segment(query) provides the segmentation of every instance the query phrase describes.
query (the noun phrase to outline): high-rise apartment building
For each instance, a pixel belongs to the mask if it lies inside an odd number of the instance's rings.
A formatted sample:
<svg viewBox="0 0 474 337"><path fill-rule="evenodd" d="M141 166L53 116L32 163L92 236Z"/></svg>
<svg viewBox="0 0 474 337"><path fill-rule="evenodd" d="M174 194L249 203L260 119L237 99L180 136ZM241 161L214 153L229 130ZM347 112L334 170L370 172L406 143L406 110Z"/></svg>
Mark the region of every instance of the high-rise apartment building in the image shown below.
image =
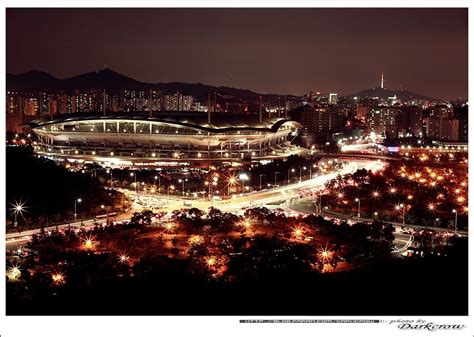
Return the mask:
<svg viewBox="0 0 474 337"><path fill-rule="evenodd" d="M397 118L399 111L399 109L391 107L377 107L370 110L367 120L368 131L385 137L390 139L397 138L398 132Z"/></svg>

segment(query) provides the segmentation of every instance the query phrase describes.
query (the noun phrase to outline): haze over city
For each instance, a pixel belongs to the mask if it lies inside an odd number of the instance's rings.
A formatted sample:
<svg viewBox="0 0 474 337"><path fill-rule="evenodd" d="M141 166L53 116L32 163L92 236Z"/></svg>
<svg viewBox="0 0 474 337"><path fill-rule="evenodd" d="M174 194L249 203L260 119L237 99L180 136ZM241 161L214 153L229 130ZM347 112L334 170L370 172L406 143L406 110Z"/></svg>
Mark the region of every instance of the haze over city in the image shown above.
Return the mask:
<svg viewBox="0 0 474 337"><path fill-rule="evenodd" d="M381 71L385 74L387 88L408 90L431 97L446 99L467 98L467 10L463 9L184 9L7 9L7 72L16 74L33 69L45 71L58 78L64 78L107 67L143 82L198 82L218 86L228 86L263 93L302 95L310 91L336 92L340 95L349 95L361 90L378 86Z"/></svg>

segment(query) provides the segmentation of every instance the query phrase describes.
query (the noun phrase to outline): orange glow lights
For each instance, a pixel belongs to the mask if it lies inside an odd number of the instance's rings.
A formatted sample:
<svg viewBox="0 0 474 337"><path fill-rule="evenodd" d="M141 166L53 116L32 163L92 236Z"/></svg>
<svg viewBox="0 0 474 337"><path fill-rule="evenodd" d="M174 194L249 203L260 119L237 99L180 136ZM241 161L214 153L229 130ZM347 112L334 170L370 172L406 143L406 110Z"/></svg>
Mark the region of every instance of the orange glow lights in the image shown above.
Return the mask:
<svg viewBox="0 0 474 337"><path fill-rule="evenodd" d="M123 263L127 263L129 261L130 257L125 253L120 253L118 257L118 261L123 264Z"/></svg>
<svg viewBox="0 0 474 337"><path fill-rule="evenodd" d="M293 228L293 238L299 240L303 239L304 235L304 229L302 227L298 226L297 226Z"/></svg>
<svg viewBox="0 0 474 337"><path fill-rule="evenodd" d="M382 194L378 191L373 191L372 193L372 197L376 199L378 199L381 195Z"/></svg>
<svg viewBox="0 0 474 337"><path fill-rule="evenodd" d="M92 250L94 248L95 244L95 243L92 236L86 236L86 237L82 239L84 248L88 250Z"/></svg>
<svg viewBox="0 0 474 337"><path fill-rule="evenodd" d="M331 250L326 247L327 248L322 248L322 247L318 250L317 255L318 259L320 262L327 263L332 258L334 254Z"/></svg>
<svg viewBox="0 0 474 337"><path fill-rule="evenodd" d="M174 231L176 227L173 223L166 223L164 227L166 232L169 233L175 232Z"/></svg>
<svg viewBox="0 0 474 337"><path fill-rule="evenodd" d="M64 275L60 272L56 272L58 273L53 273L51 276L54 284L59 285L59 284L63 284L65 282L65 278Z"/></svg>
<svg viewBox="0 0 474 337"><path fill-rule="evenodd" d="M209 268L214 267L216 265L217 261L215 257L211 256L206 258L206 263Z"/></svg>
<svg viewBox="0 0 474 337"><path fill-rule="evenodd" d="M190 244L199 244L203 243L204 240L203 239L200 235L196 235L192 236L189 240Z"/></svg>

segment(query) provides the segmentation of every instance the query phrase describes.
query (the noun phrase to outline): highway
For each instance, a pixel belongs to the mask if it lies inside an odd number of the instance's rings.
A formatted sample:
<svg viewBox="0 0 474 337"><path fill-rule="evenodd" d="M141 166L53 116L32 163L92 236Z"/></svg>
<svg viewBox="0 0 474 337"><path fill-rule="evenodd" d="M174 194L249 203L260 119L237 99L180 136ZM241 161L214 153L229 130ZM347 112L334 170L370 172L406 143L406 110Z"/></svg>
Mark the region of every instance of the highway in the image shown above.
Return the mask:
<svg viewBox="0 0 474 337"><path fill-rule="evenodd" d="M159 195L151 195L126 191L126 193L134 200L131 211L114 218L120 220L129 219L134 212L138 212L153 207L161 211L171 211L184 208L195 207L201 209L206 210L210 207L215 207L223 211L241 214L246 208L251 207L274 205L280 207L289 212L294 212L287 206L286 201L298 196L301 192L316 192L324 188L326 182L335 178L339 175L349 174L363 168L370 170L377 171L384 167L385 163L379 160L352 160L350 161L342 160L345 164L340 170L317 176L310 179L292 184L234 196L230 199L218 200L196 199L192 200L186 199L181 199L175 196ZM6 238L6 245L7 249L13 249L24 244L30 240L32 235L41 232L39 228L18 233L7 233ZM107 221L103 218L99 220L95 219L72 223L66 223L61 225L44 228L47 232L57 228L66 228L67 226L78 227L90 227L94 222L101 224Z"/></svg>
<svg viewBox="0 0 474 337"><path fill-rule="evenodd" d="M394 246L392 253L398 255L403 254L410 246L413 242L414 238L412 234L405 232L403 228L403 224L394 222L387 222L393 225L395 229L393 242ZM350 224L358 221L367 222L371 222L372 219L352 217L345 214L338 213L327 210L323 210L322 214L325 219L332 220L345 220ZM290 203L290 208L295 212L302 214L309 214L313 211L302 211L299 206L298 209L295 209L295 204ZM308 201L304 200L296 204L302 204ZM312 206L313 202L312 201L307 203ZM405 225L405 227L409 227L411 225Z"/></svg>
<svg viewBox="0 0 474 337"><path fill-rule="evenodd" d="M337 171L313 177L313 178L292 184L270 189L265 189L240 195L235 195L230 199L217 200L197 199L192 200L188 199L185 200L174 197L168 197L164 195L160 195L159 197L138 195L132 192L128 192L134 200L158 199L163 205L162 209L166 211L171 211L188 207L194 207L206 210L210 207L215 207L227 212L238 212L243 209L250 207L264 206L281 203L299 195L299 193L308 192L316 192L324 188L325 184L339 175L349 174L363 168L375 171L379 170L386 165L383 161L363 160L355 160L349 161L341 160L345 163L343 168ZM147 204L141 206L143 209L150 206ZM135 205L139 210L140 204Z"/></svg>
<svg viewBox="0 0 474 337"><path fill-rule="evenodd" d="M25 244L30 241L33 234L40 233L41 229L26 230L28 231L6 233L6 249L8 250L17 248ZM65 229L70 226L73 228L83 228L87 229L92 227L95 224L105 224L107 220L106 218L101 218L99 219L90 219L82 221L67 223L55 226L44 227L45 232L50 231L57 229ZM132 214L133 214L134 210L132 210L125 213L115 216L109 217L109 220L123 220L130 219Z"/></svg>

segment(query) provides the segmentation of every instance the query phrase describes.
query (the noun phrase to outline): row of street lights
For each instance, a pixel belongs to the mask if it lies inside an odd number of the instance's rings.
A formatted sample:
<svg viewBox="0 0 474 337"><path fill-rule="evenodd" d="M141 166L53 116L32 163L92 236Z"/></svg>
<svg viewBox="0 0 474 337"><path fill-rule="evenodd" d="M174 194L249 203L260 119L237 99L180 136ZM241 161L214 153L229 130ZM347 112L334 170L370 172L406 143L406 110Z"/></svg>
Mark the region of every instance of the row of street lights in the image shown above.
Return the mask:
<svg viewBox="0 0 474 337"><path fill-rule="evenodd" d="M400 204L395 206L395 209L398 211L402 210L402 225L405 226L405 210L406 208L404 204L402 203ZM455 216L454 221L454 229L455 235L457 232L457 222L458 212L456 209L452 209L452 214L453 212ZM357 215L358 218L361 218L360 204L361 200L360 198L356 198L355 200L358 204L358 208ZM378 216L378 212L374 212L374 216L376 217Z"/></svg>
<svg viewBox="0 0 474 337"><path fill-rule="evenodd" d="M243 189L244 191L249 189L249 187L245 186L245 182L250 180L249 175L245 173L241 173L238 179L242 181ZM228 181L228 195L230 195L230 187L235 185L236 181L236 177L230 177ZM138 188L137 175L131 171L130 177L134 177L135 192L138 193ZM299 182L303 181L302 180L302 172L307 170L307 166L299 167ZM161 189L161 178L159 175L155 175L154 178L156 187L156 180L158 180L158 193ZM107 169L105 173L110 174L111 183L110 181L110 187L113 188L113 173L111 169ZM292 183L291 182L291 173L297 171L293 168L288 170L288 184ZM185 195L184 188L184 182L189 180L187 179L179 179L178 182L182 184L182 194ZM262 178L266 174L259 174L259 189L262 190ZM274 187L277 187L277 175L281 173L278 171L274 173ZM211 189L211 185L216 186L216 176L211 183L207 182L205 184ZM312 178L312 168L316 168L318 165L314 164L309 167L310 174L310 178ZM170 188L168 188L169 193Z"/></svg>
<svg viewBox="0 0 474 337"><path fill-rule="evenodd" d="M299 182L302 182L302 172L307 170L307 167L305 166L301 167L299 167ZM296 172L295 168L292 168L288 170L288 184L292 183L291 182L291 173L295 173ZM317 167L317 165L315 164L313 164L309 166L309 179L311 179L313 175L312 174L312 169ZM276 178L275 179L276 181ZM276 186L276 183L275 184Z"/></svg>

